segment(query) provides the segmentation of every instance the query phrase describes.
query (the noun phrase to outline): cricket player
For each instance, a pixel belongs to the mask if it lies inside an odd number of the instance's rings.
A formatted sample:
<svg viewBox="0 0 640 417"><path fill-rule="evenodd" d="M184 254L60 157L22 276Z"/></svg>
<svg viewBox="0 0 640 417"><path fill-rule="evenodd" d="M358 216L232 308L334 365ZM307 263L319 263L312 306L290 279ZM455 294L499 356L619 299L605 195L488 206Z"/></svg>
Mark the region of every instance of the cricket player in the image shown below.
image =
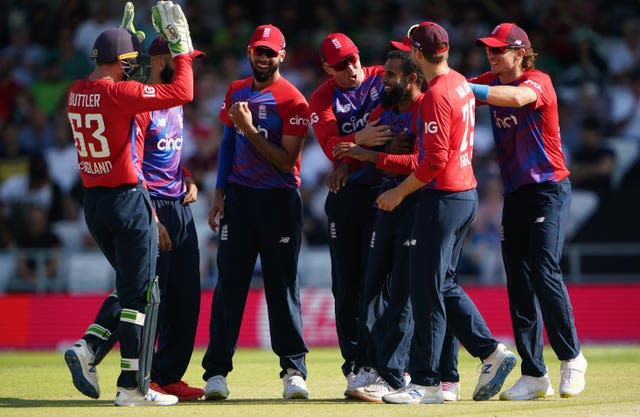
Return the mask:
<svg viewBox="0 0 640 417"><path fill-rule="evenodd" d="M409 244L415 246L411 258L411 301L415 326L409 364L410 384L381 398L387 403L419 403L428 404L444 402L439 367L447 326L453 329L456 336L472 355L482 360L482 372L473 394L474 400L487 400L499 391L505 379L516 363L516 356L493 338L484 320L471 299L457 283L456 275L465 235L473 220L477 207L476 182L471 164L475 115L475 99L464 77L448 66L449 40L446 30L434 22L422 22L410 35L412 57L424 75L428 87L421 104L421 134L419 138L419 163L415 171L397 186L382 193L375 201L381 210L392 211L410 195L417 193L417 202L414 214L413 237Z"/></svg>
<svg viewBox="0 0 640 417"><path fill-rule="evenodd" d="M195 400L205 394L201 388L192 387L181 380L187 369L193 350L200 304L199 250L196 231L189 204L196 200L198 190L188 170L180 164L183 135L183 116L182 105L171 108L136 114L136 123L140 127L139 134L144 135L143 175L158 219L159 245L160 249L156 269L159 280L161 300L157 330L158 336L158 346L155 351L151 370L151 388L157 392L174 395L181 401ZM83 369L83 374L96 376L77 387L87 396L94 397L100 393L96 369L94 373L92 368L96 367L118 339L118 327L121 309L116 291L105 299L93 323L89 325L83 338L89 351L94 353L90 369ZM172 82L174 67L167 41L159 34L147 49L150 57L150 74L147 83L151 85ZM193 56L201 54L197 50Z"/></svg>
<svg viewBox="0 0 640 417"><path fill-rule="evenodd" d="M383 396L406 385L407 376L406 371L413 332L413 318L409 301L410 272L409 268L415 195L411 195L391 212L378 209L373 229L364 285L362 310L360 316L367 319L362 321L359 342L364 351L365 360L364 364L376 370L378 377L366 385L357 387L351 391L351 397L370 402L381 402ZM423 96L421 90L424 79L407 51L393 50L388 53L383 78L383 91L380 104L372 111L371 119L380 119L382 124L390 126L394 139L386 145L371 149L362 147L352 142L342 142L334 147L334 152L338 158L346 157L374 163L382 171L383 180L380 192L394 187L404 180L417 166L418 154L416 138L420 106ZM457 371L457 343L452 332L448 332L441 362L444 400L455 401L459 399L459 375Z"/></svg>
<svg viewBox="0 0 640 417"><path fill-rule="evenodd" d="M150 371L152 342L155 337L154 289L152 284L155 278L158 237L154 210L142 174L143 136L137 133L136 114L181 105L193 99L193 75L190 55L193 51L187 21L180 7L169 1L160 1L153 8L154 24L168 40L175 67L175 75L172 83L150 86L134 81L126 81L138 70L140 50L139 38L131 31L121 28L108 29L99 35L94 44L91 57L96 60L96 68L87 79L77 81L70 87L67 102L67 111L78 153L78 163L85 192L83 206L88 229L102 251L116 271L116 287L122 311L119 324L121 360L121 371L117 381L116 405L131 406L171 405L177 402L177 397L156 392L148 388L149 382L145 375ZM90 358L85 343L80 342L65 353L65 359L72 373L76 386L88 377L82 372Z"/></svg>
<svg viewBox="0 0 640 417"><path fill-rule="evenodd" d="M315 135L325 154L334 164L334 171L328 181L330 192L326 198L325 209L328 219L331 258L332 290L335 300L335 312L338 341L343 359L342 371L348 381L345 395L349 396L356 387L376 378L375 372L360 364L363 355L358 340L361 298L372 226L375 218L374 200L379 190L381 176L374 163L357 161L349 158L340 161L332 151L336 144L346 141L369 147L383 145L392 138L389 127L369 118L372 111L379 104L382 91L383 66L364 67L361 63L358 49L351 39L343 33L330 33L321 41L320 52L323 68L330 77L313 92L310 101L311 123Z"/></svg>
<svg viewBox="0 0 640 417"><path fill-rule="evenodd" d="M580 349L570 298L563 280L560 264L571 199L571 184L561 144L557 97L549 75L535 68L535 53L525 31L513 22L498 24L489 36L477 38L477 45L484 46L491 70L471 80L477 99L489 104L497 157L505 191L502 220L502 253L505 267L511 317L517 349L522 359L521 376L513 387L501 393L500 398L506 400L526 400L550 396L554 394L543 358L543 321L552 347L561 362L560 396L564 398L580 394L584 390L587 362Z"/></svg>
<svg viewBox="0 0 640 417"><path fill-rule="evenodd" d="M218 279L212 302L209 343L203 361L206 400L225 400L229 394L226 377L233 368L232 360L257 256L261 259L272 349L279 358L284 399L307 399L309 395L306 385L307 370L305 358L308 351L303 339L301 309L297 273L297 266L302 234L302 202L299 190L300 155L309 124L308 103L300 91L280 74L280 66L286 56L284 35L275 25L259 25L252 34L247 49L247 54L254 76L232 82L227 91L219 116L225 126L219 156L218 173L214 203L209 213L209 225L214 232L219 226Z"/></svg>

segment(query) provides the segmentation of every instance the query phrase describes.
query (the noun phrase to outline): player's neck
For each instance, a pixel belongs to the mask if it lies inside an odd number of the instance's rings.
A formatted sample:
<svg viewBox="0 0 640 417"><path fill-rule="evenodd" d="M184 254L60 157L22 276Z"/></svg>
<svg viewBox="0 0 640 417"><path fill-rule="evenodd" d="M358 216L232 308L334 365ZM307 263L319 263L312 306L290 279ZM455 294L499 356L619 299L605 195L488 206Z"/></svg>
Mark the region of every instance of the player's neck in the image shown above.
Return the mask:
<svg viewBox="0 0 640 417"><path fill-rule="evenodd" d="M278 70L277 72L276 70L270 78L263 82L260 82L254 78L253 80L252 87L255 90L261 90L266 88L270 86L278 80L281 76Z"/></svg>
<svg viewBox="0 0 640 417"><path fill-rule="evenodd" d="M411 89L409 95L398 103L398 111L400 112L404 112L410 109L417 96L419 95L419 90L415 89Z"/></svg>
<svg viewBox="0 0 640 417"><path fill-rule="evenodd" d="M501 84L509 84L516 80L517 79L523 74L524 70L520 67L514 67L512 70L500 73L498 76L499 79Z"/></svg>
<svg viewBox="0 0 640 417"><path fill-rule="evenodd" d="M117 70L112 67L113 66L108 66L98 65L90 75L89 78L91 80L109 80L113 82L121 81L121 70L118 64Z"/></svg>
<svg viewBox="0 0 640 417"><path fill-rule="evenodd" d="M426 80L429 84L435 77L442 75L447 74L452 70L448 66L447 60L436 64L431 64L427 63L427 64L423 66L422 70Z"/></svg>

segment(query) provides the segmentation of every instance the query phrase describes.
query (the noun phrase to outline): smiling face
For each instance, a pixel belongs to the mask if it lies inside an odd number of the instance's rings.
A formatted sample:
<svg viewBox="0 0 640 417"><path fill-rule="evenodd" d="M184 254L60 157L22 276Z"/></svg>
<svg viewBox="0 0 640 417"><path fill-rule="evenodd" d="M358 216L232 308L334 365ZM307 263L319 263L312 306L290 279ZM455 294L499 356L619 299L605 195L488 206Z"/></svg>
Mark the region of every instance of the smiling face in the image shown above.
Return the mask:
<svg viewBox="0 0 640 417"><path fill-rule="evenodd" d="M506 80L511 81L519 76L523 72L522 64L522 60L525 54L525 49L523 48L502 47L496 48L485 46L485 50L492 74L498 76L502 81Z"/></svg>
<svg viewBox="0 0 640 417"><path fill-rule="evenodd" d="M386 61L384 68L384 72L382 81L383 87L383 92L381 99L383 106L388 108L393 105L396 105L408 95L407 85L408 81L402 69L402 63L401 59L391 58Z"/></svg>
<svg viewBox="0 0 640 417"><path fill-rule="evenodd" d="M364 79L364 74L358 54L353 54L333 66L324 63L323 66L326 72L335 79L336 83L342 88L358 88Z"/></svg>
<svg viewBox="0 0 640 417"><path fill-rule="evenodd" d="M268 81L279 69L279 65L284 59L285 55L285 51L275 51L267 47L261 46L253 48L248 48L248 54L250 63L255 80L261 83Z"/></svg>

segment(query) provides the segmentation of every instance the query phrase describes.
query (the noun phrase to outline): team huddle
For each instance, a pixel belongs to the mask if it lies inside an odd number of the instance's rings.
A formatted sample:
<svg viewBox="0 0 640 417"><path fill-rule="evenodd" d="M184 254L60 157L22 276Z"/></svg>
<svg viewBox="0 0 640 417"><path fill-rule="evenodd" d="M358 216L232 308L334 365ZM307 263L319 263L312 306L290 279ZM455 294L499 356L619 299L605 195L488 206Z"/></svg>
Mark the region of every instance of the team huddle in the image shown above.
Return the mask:
<svg viewBox="0 0 640 417"><path fill-rule="evenodd" d="M149 66L144 68L140 44L145 34L135 29L133 4L127 3L120 27L106 30L95 40L92 56L97 66L87 79L76 81L70 88L67 107L84 188L84 214L89 231L116 272L116 291L107 297L83 337L64 353L76 389L93 399L100 396L97 367L116 342L120 342L121 367L114 404L121 406L173 405L179 401L226 399L230 394L226 378L231 371L247 295L258 254L261 260L272 348L279 359L284 399L309 399L297 266L302 237L303 212L300 191L300 155L310 127L334 169L328 177L326 203L336 326L346 385L345 397L368 402L437 404L461 399L457 362L458 340L482 365L472 400L530 400L555 394L543 358L543 325L560 363L560 397L573 397L584 390L587 362L581 352L570 301L559 266L572 191L561 147L556 95L549 76L535 68L535 54L525 31L514 23L502 23L475 43L486 51L491 71L469 80L448 66L449 34L438 23L425 22L412 26L402 40L393 41L384 66L362 66L357 46L344 33L329 33L318 50L328 79L307 98L279 72L286 55L286 39L278 26L260 24L250 37L246 52L254 75L230 83L219 116L224 126L219 153L215 194L208 225L218 233L218 280L212 300L208 347L202 361L204 389L191 386L182 380L192 356L201 300L197 236L189 204L196 201L198 190L187 168L180 164L181 147L166 144L183 140L182 106L193 99L192 59L202 54L191 43L188 22L179 5L160 0L152 9L152 23L159 33L148 48ZM481 313L456 279L464 239L479 207L472 162L476 105L489 105L498 161L505 189L502 246L513 331L522 374L513 387L501 392L505 380L518 362L515 354L493 337Z"/></svg>

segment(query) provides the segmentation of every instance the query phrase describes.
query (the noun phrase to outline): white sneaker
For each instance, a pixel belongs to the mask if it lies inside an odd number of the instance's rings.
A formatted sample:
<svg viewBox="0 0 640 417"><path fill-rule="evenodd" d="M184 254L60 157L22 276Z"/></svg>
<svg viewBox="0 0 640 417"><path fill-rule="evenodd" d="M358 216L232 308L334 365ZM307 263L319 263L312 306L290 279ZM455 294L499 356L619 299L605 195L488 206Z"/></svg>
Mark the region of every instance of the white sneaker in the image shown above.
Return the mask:
<svg viewBox="0 0 640 417"><path fill-rule="evenodd" d="M497 394L503 386L505 380L509 374L514 368L517 361L515 355L510 351L500 342L494 351L486 358L482 362L482 369L476 386L473 393L473 400L478 401L488 400Z"/></svg>
<svg viewBox="0 0 640 417"><path fill-rule="evenodd" d="M358 372L355 376L349 377L352 373L347 376L347 388L344 393L345 397L356 398L354 395L356 389L370 384L374 382L378 376L377 372L375 368L369 368L361 367Z"/></svg>
<svg viewBox="0 0 640 417"><path fill-rule="evenodd" d="M400 404L443 404L445 400L444 399L440 383L436 386L423 386L412 383L405 387L392 393L383 396L382 399L385 403Z"/></svg>
<svg viewBox="0 0 640 417"><path fill-rule="evenodd" d="M115 400L115 406L164 406L173 405L178 402L178 398L174 395L162 394L149 388L147 395L143 396L137 388L129 389L118 387Z"/></svg>
<svg viewBox="0 0 640 417"><path fill-rule="evenodd" d="M382 397L386 395L397 391L387 383L385 379L380 376L378 376L374 382L364 386L358 387L352 392L352 397L367 402L382 403Z"/></svg>
<svg viewBox="0 0 640 417"><path fill-rule="evenodd" d="M460 382L447 382L443 381L441 384L444 400L451 402L460 400Z"/></svg>
<svg viewBox="0 0 640 417"><path fill-rule="evenodd" d="M585 389L585 375L587 368L587 362L581 351L578 356L572 360L562 361L560 371L561 375L561 379L559 391L562 398L568 398L579 394Z"/></svg>
<svg viewBox="0 0 640 417"><path fill-rule="evenodd" d="M205 400L223 400L227 398L230 392L227 386L226 377L221 375L215 375L207 380L205 388L204 387L205 395L204 393Z"/></svg>
<svg viewBox="0 0 640 417"><path fill-rule="evenodd" d="M301 372L297 370L289 368L286 374L282 377L283 385L283 397L286 399L308 399L309 393L307 388L306 383Z"/></svg>
<svg viewBox="0 0 640 417"><path fill-rule="evenodd" d="M93 353L90 352L84 339L80 339L71 347L65 351L64 356L65 361L71 373L73 383L77 390L89 397L96 399L100 397L100 390L98 382L98 373L95 367L90 365L93 360Z"/></svg>
<svg viewBox="0 0 640 417"><path fill-rule="evenodd" d="M505 391L500 394L500 400L530 400L548 397L554 395L554 391L547 373L543 377L534 377L526 375L521 376L511 388Z"/></svg>

